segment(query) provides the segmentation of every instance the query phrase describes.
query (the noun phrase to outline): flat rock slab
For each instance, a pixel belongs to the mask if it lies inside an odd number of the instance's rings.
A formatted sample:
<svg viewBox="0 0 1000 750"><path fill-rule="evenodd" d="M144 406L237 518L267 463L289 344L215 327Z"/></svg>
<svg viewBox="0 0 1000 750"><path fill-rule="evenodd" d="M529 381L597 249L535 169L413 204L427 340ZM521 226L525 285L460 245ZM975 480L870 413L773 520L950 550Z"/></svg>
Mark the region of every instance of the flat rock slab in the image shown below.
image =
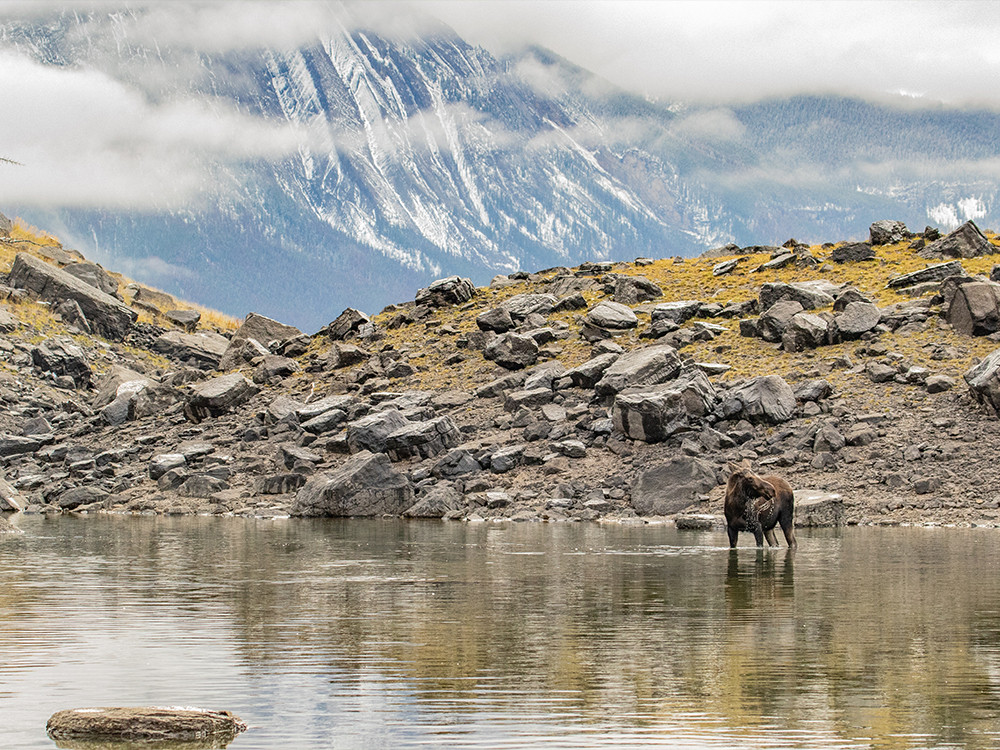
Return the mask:
<svg viewBox="0 0 1000 750"><path fill-rule="evenodd" d="M59 711L51 716L46 727L48 735L54 740L64 740L171 741L213 740L212 747L219 747L218 740L230 741L247 728L239 718L227 711L212 711L193 708L149 707L123 708L84 708Z"/></svg>
<svg viewBox="0 0 1000 750"><path fill-rule="evenodd" d="M843 500L840 494L809 490L794 490L794 514L796 527L832 527L844 525L844 513Z"/></svg>

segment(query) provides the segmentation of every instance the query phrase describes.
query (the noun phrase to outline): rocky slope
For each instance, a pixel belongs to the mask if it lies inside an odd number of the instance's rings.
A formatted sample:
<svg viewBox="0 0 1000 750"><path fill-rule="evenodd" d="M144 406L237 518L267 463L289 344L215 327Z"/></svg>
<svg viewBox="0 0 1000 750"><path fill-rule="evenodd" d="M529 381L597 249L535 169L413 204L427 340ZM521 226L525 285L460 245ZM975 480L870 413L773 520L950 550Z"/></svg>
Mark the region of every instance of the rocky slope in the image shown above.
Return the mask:
<svg viewBox="0 0 1000 750"><path fill-rule="evenodd" d="M0 495L2 504L32 512L202 513L254 515L389 515L457 519L636 519L668 516L682 524L717 525L729 462L748 460L759 470L783 474L797 490L797 520L803 524L894 522L1000 524L999 467L992 444L1000 395L994 359L1000 328L1000 285L989 280L999 243L970 223L942 239L934 229L915 236L896 222L877 222L867 243L722 248L698 259L636 259L498 276L484 289L458 277L443 279L371 319L350 308L313 336L254 313L237 326L186 308L166 295L125 281L59 247L0 232L4 277L0 292Z"/></svg>

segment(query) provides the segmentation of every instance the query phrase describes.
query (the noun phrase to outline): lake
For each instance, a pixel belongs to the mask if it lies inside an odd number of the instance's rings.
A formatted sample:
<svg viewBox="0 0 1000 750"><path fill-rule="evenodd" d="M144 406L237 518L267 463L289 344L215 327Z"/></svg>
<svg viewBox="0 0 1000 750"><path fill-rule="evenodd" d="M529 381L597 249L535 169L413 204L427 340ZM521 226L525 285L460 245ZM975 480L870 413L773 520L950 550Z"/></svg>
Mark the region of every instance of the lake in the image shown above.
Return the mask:
<svg viewBox="0 0 1000 750"><path fill-rule="evenodd" d="M724 532L681 532L666 526L519 523L491 524L365 520L258 520L200 517L36 517L18 519L24 535L0 538L0 747L52 748L44 723L58 709L109 705L176 705L231 710L251 726L229 748L623 748L992 748L1000 746L1000 531L985 529L870 528L800 531L798 550L727 549Z"/></svg>

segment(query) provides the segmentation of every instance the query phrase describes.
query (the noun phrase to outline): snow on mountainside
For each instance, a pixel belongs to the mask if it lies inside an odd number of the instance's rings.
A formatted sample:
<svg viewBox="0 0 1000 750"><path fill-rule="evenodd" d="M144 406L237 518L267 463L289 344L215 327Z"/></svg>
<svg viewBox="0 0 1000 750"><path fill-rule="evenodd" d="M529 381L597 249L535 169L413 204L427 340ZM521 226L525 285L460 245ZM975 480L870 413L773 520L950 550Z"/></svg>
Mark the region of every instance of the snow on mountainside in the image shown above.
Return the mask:
<svg viewBox="0 0 1000 750"><path fill-rule="evenodd" d="M497 273L644 255L688 255L730 241L749 244L858 235L876 218L945 223L972 210L988 225L995 213L995 179L990 174L950 175L947 181L918 168L930 158L988 160L998 118L983 114L960 121L962 138L942 149L954 119L918 116L847 100L809 98L706 111L661 105L624 92L545 50L533 47L505 60L464 42L444 26L413 20L420 34L388 34L343 10L308 43L204 51L159 39L144 10L65 13L0 24L0 46L52 66L100 71L151 102L194 101L204 108L290 129L298 145L277 156L252 153L206 160L197 200L183 205L142 206L141 210L31 205L2 207L39 225L54 228L88 255L147 283L239 315L253 310L315 330L350 305L372 312L391 302L411 299L416 289L443 275L462 274L481 284ZM864 150L901 122L909 129L903 140Z"/></svg>

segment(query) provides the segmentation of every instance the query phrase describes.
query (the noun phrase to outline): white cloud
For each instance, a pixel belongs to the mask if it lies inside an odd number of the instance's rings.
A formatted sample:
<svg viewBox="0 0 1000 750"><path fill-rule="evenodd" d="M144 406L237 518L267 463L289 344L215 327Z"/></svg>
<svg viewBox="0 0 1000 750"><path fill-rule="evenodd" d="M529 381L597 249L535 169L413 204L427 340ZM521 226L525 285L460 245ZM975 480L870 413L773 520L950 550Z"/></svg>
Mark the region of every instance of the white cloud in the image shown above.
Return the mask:
<svg viewBox="0 0 1000 750"><path fill-rule="evenodd" d="M266 123L211 100L180 99L154 103L126 84L95 70L47 66L13 53L0 53L0 88L9 102L17 102L17 106L0 108L3 156L20 162L23 166L5 166L0 181L0 201L11 205L56 204L85 207L172 208L190 203L208 189L210 165L233 164L249 159L277 159L294 152L307 138L305 132L290 125Z"/></svg>

